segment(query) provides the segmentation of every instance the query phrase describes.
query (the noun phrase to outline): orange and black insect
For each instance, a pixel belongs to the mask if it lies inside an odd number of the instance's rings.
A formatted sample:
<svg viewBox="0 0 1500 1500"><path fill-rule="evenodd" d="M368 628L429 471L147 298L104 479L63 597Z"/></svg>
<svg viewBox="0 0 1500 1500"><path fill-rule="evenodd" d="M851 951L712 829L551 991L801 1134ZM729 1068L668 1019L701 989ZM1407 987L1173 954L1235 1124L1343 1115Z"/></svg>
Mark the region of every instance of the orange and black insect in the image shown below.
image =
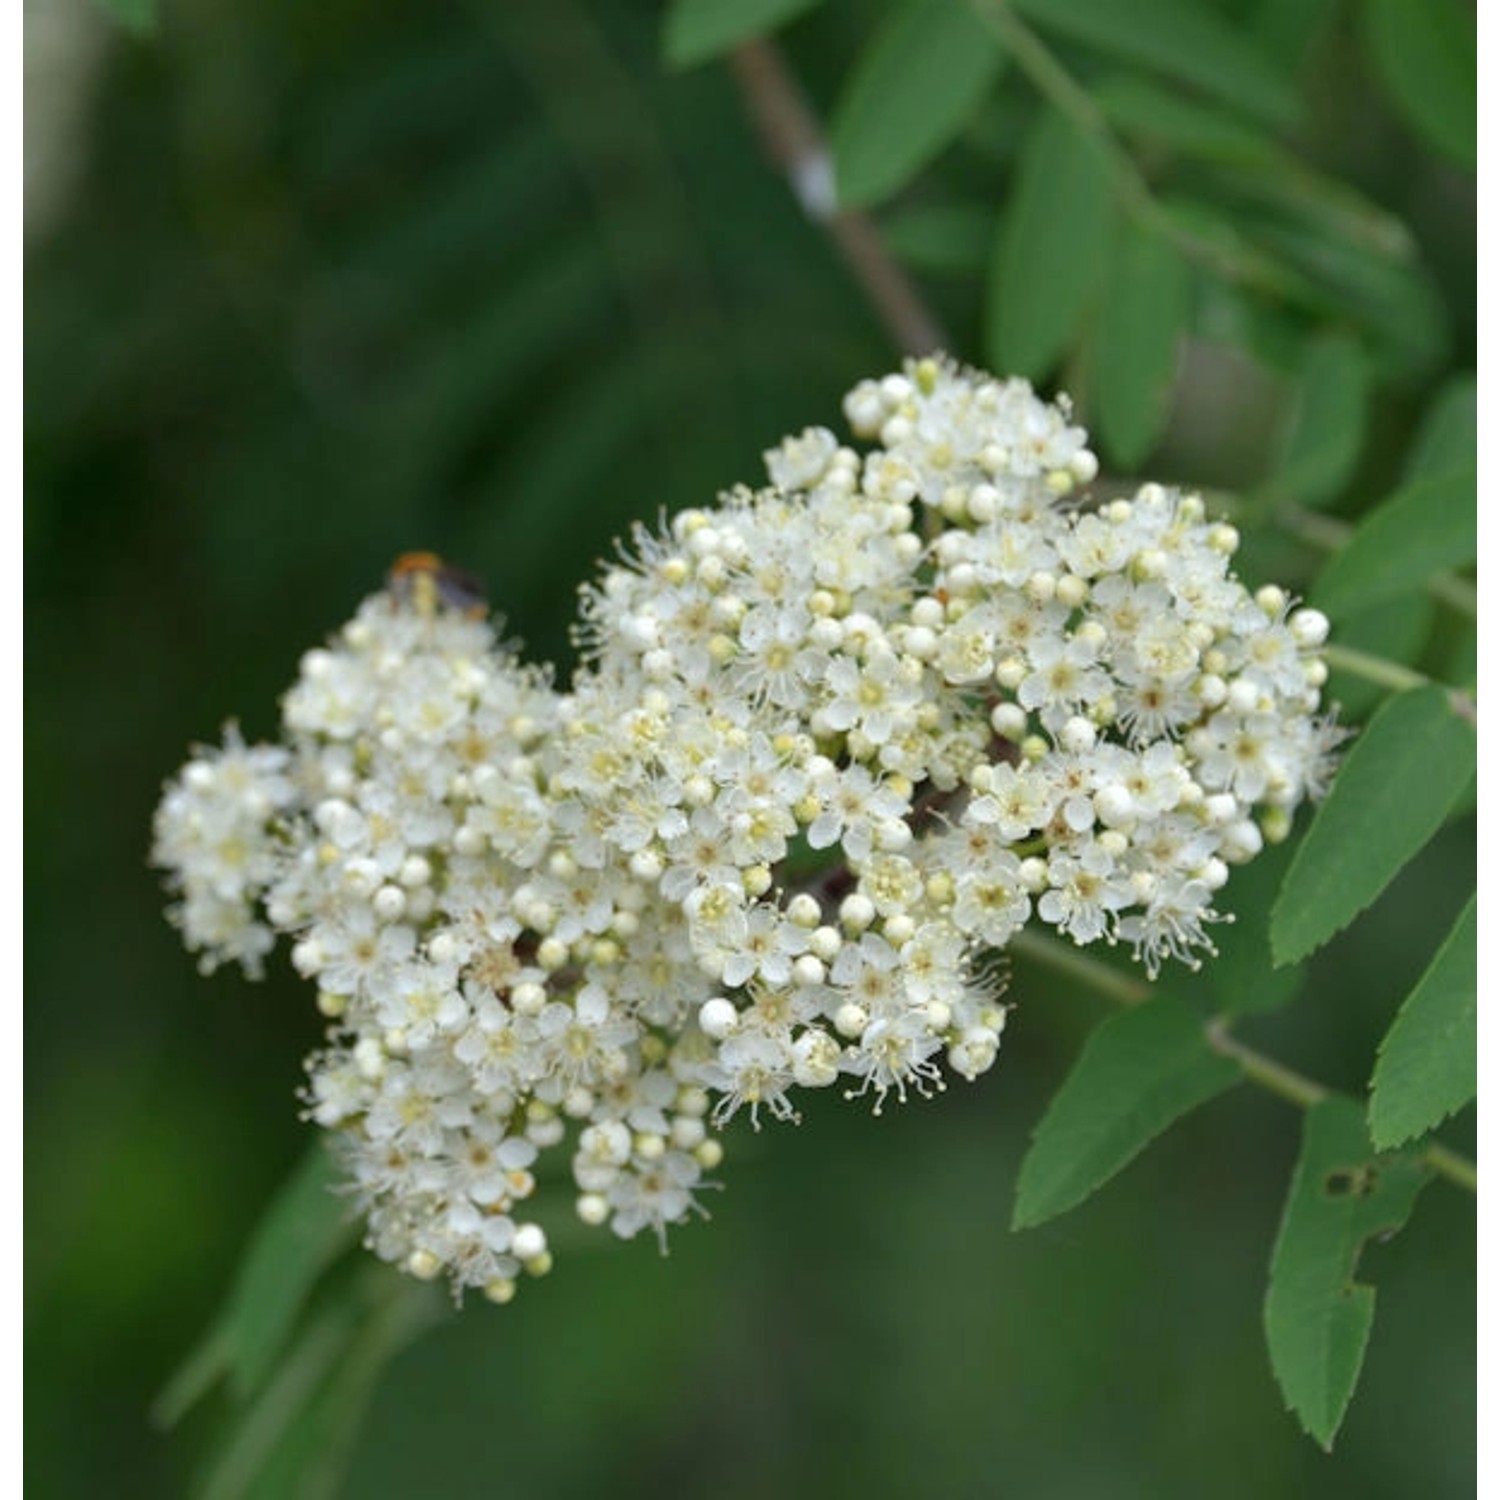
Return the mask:
<svg viewBox="0 0 1500 1500"><path fill-rule="evenodd" d="M414 551L400 555L388 571L386 582L388 592L396 599L410 603L423 613L433 614L439 606L459 611L470 619L483 619L489 610L483 583L477 576L448 564L434 552Z"/></svg>

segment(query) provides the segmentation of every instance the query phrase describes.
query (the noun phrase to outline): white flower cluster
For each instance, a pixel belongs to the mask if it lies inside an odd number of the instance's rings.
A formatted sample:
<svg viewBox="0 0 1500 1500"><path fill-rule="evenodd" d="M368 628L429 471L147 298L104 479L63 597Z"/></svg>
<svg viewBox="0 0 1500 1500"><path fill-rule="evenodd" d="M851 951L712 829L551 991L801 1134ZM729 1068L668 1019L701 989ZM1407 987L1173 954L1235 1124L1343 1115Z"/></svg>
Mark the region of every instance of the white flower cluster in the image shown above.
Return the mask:
<svg viewBox="0 0 1500 1500"><path fill-rule="evenodd" d="M379 1255L506 1301L520 1272L550 1265L544 1231L515 1213L534 1190L538 1152L570 1149L580 1218L627 1236L682 1220L723 1152L714 1132L739 1110L794 1119L796 1090L834 1086L876 1100L941 1089L946 1068L971 1080L995 1063L1006 1013L991 956L1033 918L1081 942L1125 940L1153 975L1166 955L1194 962L1230 868L1286 832L1296 804L1320 790L1338 732L1317 715L1326 621L1271 587L1251 596L1230 572L1234 528L1206 520L1200 500L1153 486L1093 509L1069 499L1097 470L1065 403L1043 404L1030 389L929 360L851 392L845 408L866 455L813 428L766 455L772 485L679 515L584 591L579 639L587 658L567 693L510 657L433 560L404 567L326 648L310 652L284 705L285 745L200 752L168 789L158 814L156 855L182 896L175 913L190 948L256 970L276 931L293 935L292 963L317 984L330 1042L310 1063L309 1115L337 1134Z"/></svg>

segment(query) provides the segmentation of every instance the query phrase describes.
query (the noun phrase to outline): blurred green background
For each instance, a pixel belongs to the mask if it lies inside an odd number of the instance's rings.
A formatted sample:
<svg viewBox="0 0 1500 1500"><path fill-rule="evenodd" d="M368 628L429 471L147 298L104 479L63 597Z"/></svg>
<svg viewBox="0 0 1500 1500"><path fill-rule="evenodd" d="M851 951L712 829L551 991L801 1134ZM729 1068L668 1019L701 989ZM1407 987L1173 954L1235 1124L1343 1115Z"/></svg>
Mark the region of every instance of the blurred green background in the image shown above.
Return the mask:
<svg viewBox="0 0 1500 1500"><path fill-rule="evenodd" d="M429 547L476 571L536 656L564 659L576 585L623 527L755 478L761 449L810 422L838 426L842 391L896 362L889 339L762 155L722 65L673 74L660 64L657 7L620 0L167 3L157 32L138 39L72 0L28 11L26 660L26 1430L28 1491L39 1496L178 1495L212 1450L225 1409L212 1403L168 1436L148 1421L148 1403L219 1304L246 1236L307 1141L293 1098L319 1022L282 958L258 988L227 972L202 981L167 925L146 848L160 781L229 717L267 737L299 653L341 622L402 549ZM1368 1364L1334 1455L1322 1455L1283 1412L1264 1351L1259 1302L1299 1129L1294 1110L1241 1089L1204 1109L1082 1209L1024 1236L1007 1230L1015 1174L1029 1131L1107 1002L1018 964L1003 1064L980 1084L876 1119L820 1100L801 1128L735 1133L711 1224L678 1231L666 1260L648 1242L565 1245L555 1273L504 1310L476 1304L417 1340L378 1384L341 1493L350 1497L844 1494L1047 1497L1458 1496L1474 1489L1474 1206L1443 1183L1427 1189L1407 1230L1363 1258L1380 1300ZM1411 225L1440 308L1423 365L1383 384L1346 512L1378 498L1431 391L1473 365L1473 179L1438 159L1380 97L1362 58L1352 6L1323 4L1294 61L1309 106L1297 145ZM1298 1003L1245 1028L1251 1039L1335 1085L1361 1093L1379 1036L1473 884L1473 824L1449 827L1378 905L1318 959ZM1148 472L1229 489L1258 483L1289 383L1262 339L1225 338L1223 309L1202 292L1193 383ZM788 29L783 44L815 102L826 108L881 6L836 0ZM933 169L932 181L1002 198L1025 84L1009 77L1000 97ZM983 359L981 291L962 268L922 280L964 358ZM1306 585L1318 557L1265 547L1283 583ZM1213 7L1242 22L1290 8L1229 1ZM1472 1109L1447 1136L1472 1148Z"/></svg>

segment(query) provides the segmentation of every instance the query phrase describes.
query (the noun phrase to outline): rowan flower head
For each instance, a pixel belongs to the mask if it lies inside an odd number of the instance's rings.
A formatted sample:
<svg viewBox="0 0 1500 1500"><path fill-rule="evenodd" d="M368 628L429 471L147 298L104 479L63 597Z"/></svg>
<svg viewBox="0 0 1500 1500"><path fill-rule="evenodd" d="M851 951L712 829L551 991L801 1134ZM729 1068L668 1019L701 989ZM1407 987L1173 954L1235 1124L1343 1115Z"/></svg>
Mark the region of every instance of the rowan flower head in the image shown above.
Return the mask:
<svg viewBox="0 0 1500 1500"><path fill-rule="evenodd" d="M505 1301L519 1275L551 1265L542 1230L523 1217L543 1152L568 1158L585 1224L659 1235L696 1211L729 1119L795 1119L799 1090L832 1087L875 1102L932 1094L994 1066L1006 1018L994 955L1033 921L1081 943L1125 941L1152 975L1167 958L1197 964L1231 875L1324 781L1337 732L1318 711L1326 621L1271 589L1251 595L1230 570L1236 537L1194 497L1154 485L1097 506L1081 492L1098 468L1065 401L1043 403L1029 388L929 359L852 391L845 408L864 454L813 427L766 454L769 480L647 530L583 592L578 638L585 660L565 690L510 655L464 593L402 581L368 600L327 646L308 652L284 702L281 744L200 751L165 792L154 852L178 898L172 915L206 967L233 958L253 974L279 932L329 1020L328 1045L308 1062L307 1115L335 1135L378 1255Z"/></svg>

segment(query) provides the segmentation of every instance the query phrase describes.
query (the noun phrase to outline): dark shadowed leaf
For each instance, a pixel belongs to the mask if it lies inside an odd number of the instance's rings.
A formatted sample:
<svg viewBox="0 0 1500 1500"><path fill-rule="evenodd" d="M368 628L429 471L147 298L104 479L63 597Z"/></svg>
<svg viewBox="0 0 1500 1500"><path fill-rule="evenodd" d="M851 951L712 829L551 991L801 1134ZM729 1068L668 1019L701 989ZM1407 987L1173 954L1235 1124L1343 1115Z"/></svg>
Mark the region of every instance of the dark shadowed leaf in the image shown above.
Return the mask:
<svg viewBox="0 0 1500 1500"><path fill-rule="evenodd" d="M957 275L970 275L982 272L994 238L995 213L977 204L956 203L913 206L882 217L882 233L888 248L908 265L920 271Z"/></svg>
<svg viewBox="0 0 1500 1500"><path fill-rule="evenodd" d="M1372 1083L1369 1117L1372 1139L1384 1149L1429 1131L1474 1098L1477 1091L1477 901L1472 896L1433 960L1404 1003L1381 1045Z"/></svg>
<svg viewBox="0 0 1500 1500"><path fill-rule="evenodd" d="M1012 1227L1029 1228L1078 1205L1130 1162L1175 1120L1234 1084L1241 1075L1237 1065L1208 1047L1201 1021L1191 1008L1173 997L1160 996L1106 1020L1092 1032L1078 1060L1038 1126L1020 1172Z"/></svg>
<svg viewBox="0 0 1500 1500"><path fill-rule="evenodd" d="M1287 1404L1311 1436L1330 1449L1359 1374L1374 1314L1375 1290L1354 1280L1361 1248L1371 1236L1393 1232L1405 1224L1425 1176L1415 1163L1398 1157L1376 1159L1359 1108L1347 1099L1329 1098L1312 1107L1305 1116L1302 1146L1272 1259L1264 1321L1273 1369Z"/></svg>

